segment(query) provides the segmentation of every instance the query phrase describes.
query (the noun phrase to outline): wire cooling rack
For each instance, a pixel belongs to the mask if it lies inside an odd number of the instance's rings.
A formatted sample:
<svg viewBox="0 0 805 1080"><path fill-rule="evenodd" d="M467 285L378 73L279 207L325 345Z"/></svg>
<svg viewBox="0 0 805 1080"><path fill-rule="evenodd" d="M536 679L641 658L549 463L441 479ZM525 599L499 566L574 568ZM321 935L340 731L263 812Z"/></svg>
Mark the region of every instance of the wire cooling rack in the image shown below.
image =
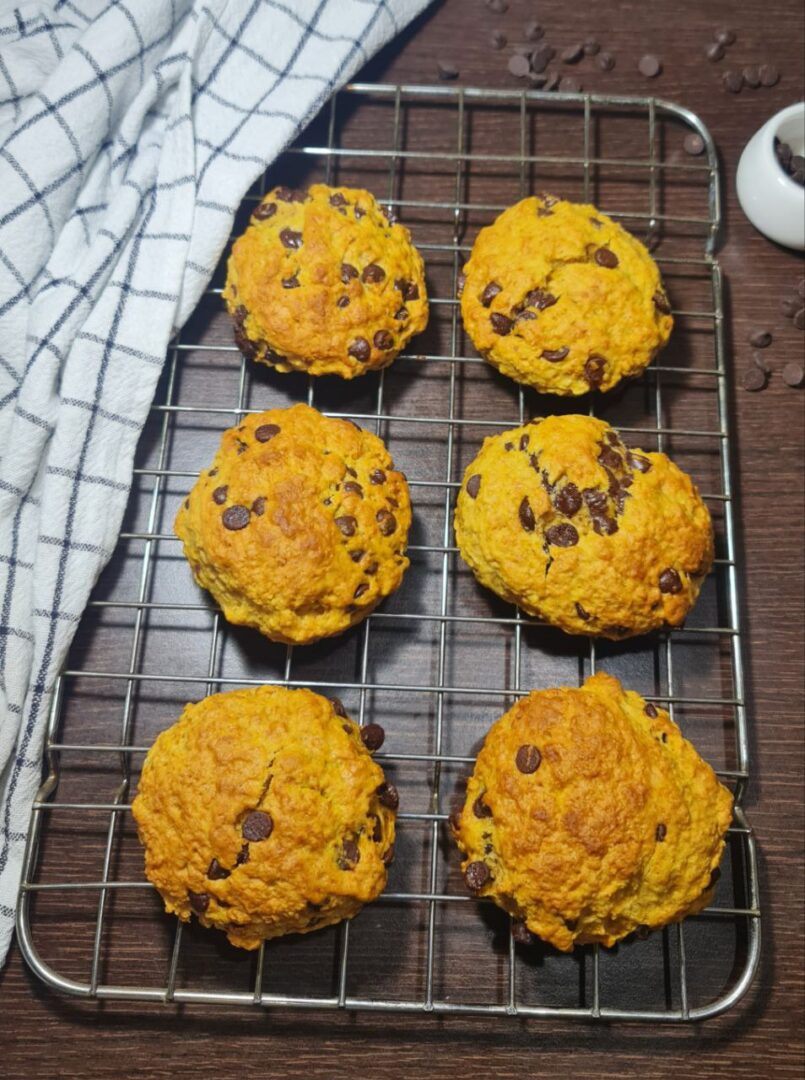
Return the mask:
<svg viewBox="0 0 805 1080"><path fill-rule="evenodd" d="M54 697L46 750L49 770L34 807L19 904L19 941L29 966L52 988L85 998L215 1004L682 1021L713 1016L739 1001L757 968L760 937L755 843L741 806L750 768L741 656L720 270L714 255L720 216L716 147L699 119L683 108L655 99L454 88L353 84L343 90L246 199L237 233L266 185L325 182L367 187L408 226L427 262L432 315L429 328L393 366L350 383L278 373L242 360L220 301L225 262L170 355L138 453L133 490L118 550L96 589ZM518 695L536 687L578 683L600 667L664 706L736 793L736 808L714 905L684 923L608 951L586 946L567 956L541 944L516 945L505 913L467 895L446 824L485 730ZM349 924L268 944L252 955L229 947L222 935L168 918L144 874L129 807L144 755L157 733L176 719L184 703L223 688L267 682L314 688L341 696L353 717L383 723L388 736L380 760L401 791L397 853L386 892ZM478 586L455 552L451 523L455 488L484 436L539 414L589 410L615 423L632 445L667 451L696 478L714 516L718 558L686 627L619 644L571 637L526 618ZM221 432L246 413L301 400L378 432L410 479L415 515L408 572L401 590L347 635L302 649L273 645L252 631L229 626L193 581L171 529L175 509L216 448ZM674 307L676 325L671 345L640 378L610 393L571 400L542 397L505 379L478 358L464 337L455 298L457 276L478 229L518 197L546 188L568 198L593 201L654 248ZM692 129L705 139L702 159L685 156L681 140Z"/></svg>

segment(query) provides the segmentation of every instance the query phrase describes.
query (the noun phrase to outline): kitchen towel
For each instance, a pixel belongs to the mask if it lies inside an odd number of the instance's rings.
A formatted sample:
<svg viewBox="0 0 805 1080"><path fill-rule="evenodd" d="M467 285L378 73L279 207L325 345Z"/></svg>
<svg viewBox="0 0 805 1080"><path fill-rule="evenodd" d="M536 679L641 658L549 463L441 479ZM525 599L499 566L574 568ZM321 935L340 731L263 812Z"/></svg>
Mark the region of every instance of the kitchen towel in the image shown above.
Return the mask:
<svg viewBox="0 0 805 1080"><path fill-rule="evenodd" d="M8 950L32 798L41 780L43 741L52 689L92 587L114 548L130 486L133 457L172 334L185 322L205 288L226 242L239 201L253 182L331 96L375 52L428 4L429 0L45 0L12 6L0 0L0 966Z"/></svg>

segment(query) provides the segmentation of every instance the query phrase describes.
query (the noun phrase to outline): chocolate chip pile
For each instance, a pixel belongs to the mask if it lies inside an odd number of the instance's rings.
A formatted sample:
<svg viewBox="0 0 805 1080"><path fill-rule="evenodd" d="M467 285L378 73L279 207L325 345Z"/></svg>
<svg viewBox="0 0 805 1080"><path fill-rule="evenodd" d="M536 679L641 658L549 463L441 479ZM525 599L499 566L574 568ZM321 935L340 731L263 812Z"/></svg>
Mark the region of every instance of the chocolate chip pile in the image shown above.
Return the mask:
<svg viewBox="0 0 805 1080"><path fill-rule="evenodd" d="M789 144L775 137L774 144L775 155L783 171L793 180L801 186L805 186L805 157L801 154L795 154Z"/></svg>

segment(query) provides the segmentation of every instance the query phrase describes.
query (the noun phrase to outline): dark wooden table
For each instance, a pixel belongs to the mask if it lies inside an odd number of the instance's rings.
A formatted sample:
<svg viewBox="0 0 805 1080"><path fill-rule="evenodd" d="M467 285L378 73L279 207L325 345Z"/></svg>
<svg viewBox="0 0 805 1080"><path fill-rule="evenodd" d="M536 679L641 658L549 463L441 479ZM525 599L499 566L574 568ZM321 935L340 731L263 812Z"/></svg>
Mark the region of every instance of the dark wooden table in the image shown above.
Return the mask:
<svg viewBox="0 0 805 1080"><path fill-rule="evenodd" d="M773 245L754 231L737 207L733 176L742 145L768 115L803 97L803 9L798 0L676 3L571 5L550 0L540 4L511 0L507 14L492 15L481 0L444 0L422 18L364 72L365 80L434 83L439 59L457 65L461 84L489 87L518 86L505 67L511 50L495 51L488 42L493 29L503 29L512 44L521 40L524 23L537 16L558 49L593 35L618 58L615 71L604 75L588 59L574 72L588 90L656 94L688 106L705 119L722 157L726 224L719 258L728 282L728 354L739 377L750 355L746 334L756 326L770 326L776 338L767 355L774 370L769 387L759 395L732 388L747 649L753 776L746 807L759 840L764 942L760 972L746 1000L731 1013L703 1024L659 1029L631 1026L362 1015L213 1014L200 1007L189 1010L77 1003L46 992L28 974L15 948L0 978L0 1072L10 1078L127 1076L448 1077L460 1073L497 1077L548 1076L801 1077L803 1065L803 693L803 393L784 386L779 374L785 362L803 359L803 336L779 312L779 298L804 272L802 257ZM764 61L775 62L783 75L776 87L733 95L721 88L718 76L725 67ZM730 26L738 36L727 60L716 66L704 58L705 47L717 26ZM663 75L649 83L635 70L646 51L662 56Z"/></svg>

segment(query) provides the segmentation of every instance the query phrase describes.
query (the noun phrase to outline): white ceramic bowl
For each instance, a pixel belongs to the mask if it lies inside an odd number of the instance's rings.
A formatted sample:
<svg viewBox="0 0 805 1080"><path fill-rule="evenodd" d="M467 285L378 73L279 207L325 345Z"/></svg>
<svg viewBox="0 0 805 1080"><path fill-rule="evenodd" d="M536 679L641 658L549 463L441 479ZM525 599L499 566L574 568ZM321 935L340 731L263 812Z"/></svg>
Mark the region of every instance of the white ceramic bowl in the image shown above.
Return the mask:
<svg viewBox="0 0 805 1080"><path fill-rule="evenodd" d="M736 184L739 201L746 215L755 227L771 239L785 246L799 250L805 250L805 188L789 177L779 163L774 152L774 137L790 145L794 154L805 155L805 102L800 102L780 111L765 123L751 138L744 149L737 168Z"/></svg>

